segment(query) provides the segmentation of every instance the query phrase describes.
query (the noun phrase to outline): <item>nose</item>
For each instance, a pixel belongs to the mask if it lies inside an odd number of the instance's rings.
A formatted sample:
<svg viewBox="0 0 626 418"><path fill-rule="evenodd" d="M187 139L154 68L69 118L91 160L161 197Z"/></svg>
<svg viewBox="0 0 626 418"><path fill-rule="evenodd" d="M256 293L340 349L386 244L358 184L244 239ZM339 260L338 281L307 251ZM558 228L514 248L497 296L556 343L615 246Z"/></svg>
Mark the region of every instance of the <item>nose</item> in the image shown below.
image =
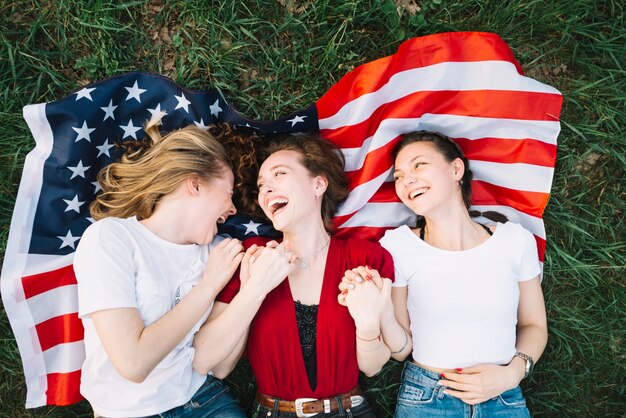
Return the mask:
<svg viewBox="0 0 626 418"><path fill-rule="evenodd" d="M403 184L404 186L408 186L416 182L416 178L412 175L405 175L403 179Z"/></svg>
<svg viewBox="0 0 626 418"><path fill-rule="evenodd" d="M234 205L231 200L230 207L227 212L227 217L234 215L238 212L237 211Z"/></svg>
<svg viewBox="0 0 626 418"><path fill-rule="evenodd" d="M259 189L259 193L262 194L267 194L272 192L273 191L273 187L269 184L264 183Z"/></svg>

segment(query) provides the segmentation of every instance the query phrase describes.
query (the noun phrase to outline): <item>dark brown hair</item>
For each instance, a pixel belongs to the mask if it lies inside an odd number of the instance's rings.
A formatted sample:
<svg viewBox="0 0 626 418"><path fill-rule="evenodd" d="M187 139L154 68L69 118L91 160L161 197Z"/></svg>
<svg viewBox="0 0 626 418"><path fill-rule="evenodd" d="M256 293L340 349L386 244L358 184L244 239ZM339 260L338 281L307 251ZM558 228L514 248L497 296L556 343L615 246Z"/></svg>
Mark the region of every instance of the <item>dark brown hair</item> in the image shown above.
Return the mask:
<svg viewBox="0 0 626 418"><path fill-rule="evenodd" d="M436 132L419 131L404 134L394 150L394 160L402 149L413 143L420 142L426 142L431 143L440 154L450 163L458 158L464 163L464 173L460 183L463 201L469 212L470 216L475 217L483 216L497 222L505 222L508 220L505 215L492 211L482 212L475 210L469 211L471 204L472 187L471 184L473 177L469 162L458 144L446 135ZM420 228L424 226L425 222L424 218L418 215L416 227Z"/></svg>

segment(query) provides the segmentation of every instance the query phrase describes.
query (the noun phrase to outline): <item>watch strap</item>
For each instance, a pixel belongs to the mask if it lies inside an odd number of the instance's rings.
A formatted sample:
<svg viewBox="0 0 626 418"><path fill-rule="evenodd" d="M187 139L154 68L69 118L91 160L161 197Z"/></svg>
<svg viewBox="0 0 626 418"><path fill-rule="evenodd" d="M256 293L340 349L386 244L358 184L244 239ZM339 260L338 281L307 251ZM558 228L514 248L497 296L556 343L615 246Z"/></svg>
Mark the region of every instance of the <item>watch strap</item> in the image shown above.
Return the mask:
<svg viewBox="0 0 626 418"><path fill-rule="evenodd" d="M532 371L534 367L534 361L532 357L526 354L520 352L516 352L513 357L518 357L526 361L526 365L525 372L523 378L526 378Z"/></svg>

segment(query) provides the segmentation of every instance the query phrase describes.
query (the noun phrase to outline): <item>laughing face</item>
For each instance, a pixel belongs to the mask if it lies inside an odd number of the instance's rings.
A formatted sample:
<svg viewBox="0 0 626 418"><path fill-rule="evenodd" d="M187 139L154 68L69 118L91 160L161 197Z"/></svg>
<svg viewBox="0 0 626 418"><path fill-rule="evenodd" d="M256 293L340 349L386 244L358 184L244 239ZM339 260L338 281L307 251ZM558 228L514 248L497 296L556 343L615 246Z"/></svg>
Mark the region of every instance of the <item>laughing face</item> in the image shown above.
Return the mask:
<svg viewBox="0 0 626 418"><path fill-rule="evenodd" d="M320 216L320 205L316 197L321 195L323 191L320 187L320 178L312 176L301 162L301 158L299 152L288 150L284 150L273 153L262 163L258 176L257 185L259 190L258 199L259 205L271 222L276 230L284 232L292 227L307 221L307 217L314 213Z"/></svg>
<svg viewBox="0 0 626 418"><path fill-rule="evenodd" d="M426 142L415 142L403 147L396 157L394 175L396 193L403 203L417 214L424 216L444 204L449 203L451 199L460 194L459 180L463 177L463 164L459 158L451 162L447 161L432 143Z"/></svg>

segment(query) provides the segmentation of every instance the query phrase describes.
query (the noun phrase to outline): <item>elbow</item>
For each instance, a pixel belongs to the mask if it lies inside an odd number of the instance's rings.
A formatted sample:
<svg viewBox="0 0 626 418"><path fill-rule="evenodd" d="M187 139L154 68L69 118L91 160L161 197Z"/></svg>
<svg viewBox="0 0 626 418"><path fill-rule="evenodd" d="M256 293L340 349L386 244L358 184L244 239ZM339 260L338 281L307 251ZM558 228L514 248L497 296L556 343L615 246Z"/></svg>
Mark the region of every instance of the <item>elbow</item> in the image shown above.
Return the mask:
<svg viewBox="0 0 626 418"><path fill-rule="evenodd" d="M406 360L410 352L410 351L405 352L407 353L402 353L402 352L394 354L391 355L391 358L400 362L402 362Z"/></svg>
<svg viewBox="0 0 626 418"><path fill-rule="evenodd" d="M218 367L214 368L213 373L214 377L215 377L221 380L225 379L232 371L235 367Z"/></svg>
<svg viewBox="0 0 626 418"><path fill-rule="evenodd" d="M377 367L368 368L364 370L360 370L369 378L370 378L378 374L382 369L382 365L381 365Z"/></svg>
<svg viewBox="0 0 626 418"><path fill-rule="evenodd" d="M211 365L204 362L199 361L197 356L193 359L192 365L193 367L196 372L201 375L207 375L211 370Z"/></svg>
<svg viewBox="0 0 626 418"><path fill-rule="evenodd" d="M141 383L145 381L149 374L150 374L151 370L147 370L136 362L129 361L125 364L113 364L114 367L118 374L125 379L133 383Z"/></svg>

